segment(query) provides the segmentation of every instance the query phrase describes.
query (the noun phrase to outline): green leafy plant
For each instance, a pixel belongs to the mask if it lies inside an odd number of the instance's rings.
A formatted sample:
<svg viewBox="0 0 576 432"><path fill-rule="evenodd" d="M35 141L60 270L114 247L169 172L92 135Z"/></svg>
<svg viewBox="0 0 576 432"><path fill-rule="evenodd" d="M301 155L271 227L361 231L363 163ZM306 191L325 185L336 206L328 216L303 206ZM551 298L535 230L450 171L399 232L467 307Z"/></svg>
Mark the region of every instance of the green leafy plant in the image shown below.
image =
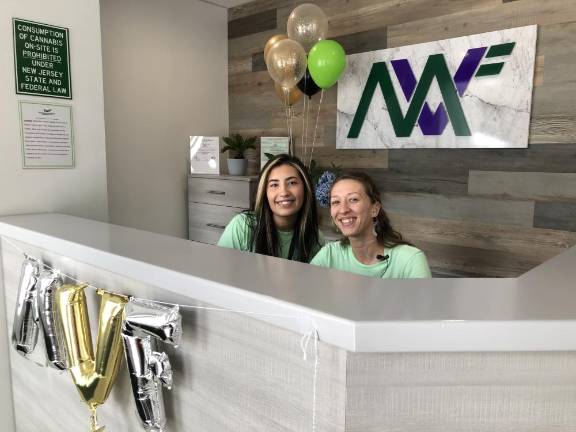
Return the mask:
<svg viewBox="0 0 576 432"><path fill-rule="evenodd" d="M229 158L234 159L245 159L245 151L249 149L255 149L256 136L244 138L241 134L234 134L229 137L224 137L223 140L226 144L221 151L223 153L230 150Z"/></svg>

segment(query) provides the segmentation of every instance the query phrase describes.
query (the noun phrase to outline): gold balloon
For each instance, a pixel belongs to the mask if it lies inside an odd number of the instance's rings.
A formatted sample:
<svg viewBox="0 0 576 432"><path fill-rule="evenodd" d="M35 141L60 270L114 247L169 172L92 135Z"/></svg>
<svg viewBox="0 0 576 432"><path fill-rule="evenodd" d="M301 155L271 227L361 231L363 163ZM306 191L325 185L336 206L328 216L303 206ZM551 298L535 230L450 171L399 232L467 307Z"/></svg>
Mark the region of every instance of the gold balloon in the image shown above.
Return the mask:
<svg viewBox="0 0 576 432"><path fill-rule="evenodd" d="M286 39L276 42L269 50L267 60L267 68L270 75L274 81L284 88L291 88L295 86L305 74L307 63L306 53L300 44L290 39Z"/></svg>
<svg viewBox="0 0 576 432"><path fill-rule="evenodd" d="M264 48L264 60L266 64L267 62L267 57L270 50L273 45L281 40L288 39L288 36L283 34L279 34L271 37L267 42Z"/></svg>
<svg viewBox="0 0 576 432"><path fill-rule="evenodd" d="M284 106L291 106L298 102L301 99L302 95L301 91L297 87L293 87L289 89L285 89L277 83L275 83L274 88L277 96L282 102Z"/></svg>
<svg viewBox="0 0 576 432"><path fill-rule="evenodd" d="M314 4L308 3L300 5L294 9L288 17L287 26L287 33L290 38L300 43L307 52L312 46L318 41L326 38L328 30L328 20L321 8Z"/></svg>
<svg viewBox="0 0 576 432"><path fill-rule="evenodd" d="M109 395L115 380L123 354L123 346L121 338L121 329L124 307L129 297L111 293L101 290L97 292L101 299L97 338L96 356L94 356L85 291L86 285L64 285L56 293L57 306L62 319L70 372L77 389L91 411L91 432L104 431L104 427L98 426L96 415L96 407L104 403Z"/></svg>

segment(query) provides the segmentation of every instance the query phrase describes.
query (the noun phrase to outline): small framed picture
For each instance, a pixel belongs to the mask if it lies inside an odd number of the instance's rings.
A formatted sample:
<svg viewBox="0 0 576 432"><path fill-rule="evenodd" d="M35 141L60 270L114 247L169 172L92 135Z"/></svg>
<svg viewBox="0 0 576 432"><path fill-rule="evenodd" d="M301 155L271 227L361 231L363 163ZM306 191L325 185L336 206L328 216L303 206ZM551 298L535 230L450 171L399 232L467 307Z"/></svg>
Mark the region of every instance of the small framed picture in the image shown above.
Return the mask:
<svg viewBox="0 0 576 432"><path fill-rule="evenodd" d="M219 149L220 137L208 136L190 136L189 153L190 174L219 174L219 159L220 153Z"/></svg>

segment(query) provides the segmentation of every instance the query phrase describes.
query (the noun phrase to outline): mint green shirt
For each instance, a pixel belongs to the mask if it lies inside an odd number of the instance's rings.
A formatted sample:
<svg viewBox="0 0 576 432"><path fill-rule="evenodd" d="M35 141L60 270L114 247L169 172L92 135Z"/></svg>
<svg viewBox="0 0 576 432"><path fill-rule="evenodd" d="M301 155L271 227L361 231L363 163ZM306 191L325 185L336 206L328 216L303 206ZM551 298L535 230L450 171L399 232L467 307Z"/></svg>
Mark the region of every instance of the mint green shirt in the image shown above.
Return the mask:
<svg viewBox="0 0 576 432"><path fill-rule="evenodd" d="M219 246L245 251L253 251L249 242L249 237L250 223L249 219L250 215L244 213L240 213L233 218L227 225L217 244ZM287 259L293 235L293 231L285 231L277 230L279 241L279 257ZM319 245L313 250L312 257L316 254L324 244L324 238L321 232L319 232Z"/></svg>
<svg viewBox="0 0 576 432"><path fill-rule="evenodd" d="M385 261L367 265L360 262L354 255L350 245L343 245L339 240L325 245L315 256L312 260L311 264L323 267L337 269L371 277L386 278L431 278L431 273L424 253L415 247L407 245L399 245L389 249L385 249L385 254L390 257Z"/></svg>

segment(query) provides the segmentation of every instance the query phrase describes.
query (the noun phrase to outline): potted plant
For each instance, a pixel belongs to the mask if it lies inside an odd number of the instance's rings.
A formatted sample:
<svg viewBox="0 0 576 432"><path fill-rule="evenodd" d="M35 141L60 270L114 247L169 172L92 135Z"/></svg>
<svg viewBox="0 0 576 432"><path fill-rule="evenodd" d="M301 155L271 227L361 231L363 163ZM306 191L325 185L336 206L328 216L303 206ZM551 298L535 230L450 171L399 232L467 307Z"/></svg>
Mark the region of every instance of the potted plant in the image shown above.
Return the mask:
<svg viewBox="0 0 576 432"><path fill-rule="evenodd" d="M228 151L228 170L230 175L246 175L247 167L247 161L244 154L246 150L256 148L255 144L256 136L245 138L240 134L234 134L229 137L224 137L223 140L226 144L221 151L223 153Z"/></svg>

